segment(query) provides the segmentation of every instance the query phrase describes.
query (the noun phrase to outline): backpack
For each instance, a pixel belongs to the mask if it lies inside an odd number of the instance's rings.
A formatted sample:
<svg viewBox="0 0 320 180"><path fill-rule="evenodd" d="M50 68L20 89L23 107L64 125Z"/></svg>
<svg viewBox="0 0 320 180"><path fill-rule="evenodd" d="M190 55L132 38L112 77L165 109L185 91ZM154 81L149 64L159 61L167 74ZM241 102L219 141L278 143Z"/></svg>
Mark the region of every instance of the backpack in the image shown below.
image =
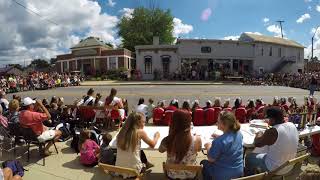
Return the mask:
<svg viewBox="0 0 320 180"><path fill-rule="evenodd" d="M60 138L61 141L65 141L71 138L71 136L70 125L67 123L61 123L57 125L55 129L58 130L60 130L62 132L62 136Z"/></svg>
<svg viewBox="0 0 320 180"><path fill-rule="evenodd" d="M2 168L4 169L5 168L10 168L12 170L13 174L13 176L18 175L22 177L24 176L24 171L28 171L25 169L24 169L20 162L17 160L6 160L8 161L4 161L2 164Z"/></svg>
<svg viewBox="0 0 320 180"><path fill-rule="evenodd" d="M79 145L80 135L80 131L79 129L75 129L73 134L72 135L71 148L74 149L75 152L78 153L80 152Z"/></svg>
<svg viewBox="0 0 320 180"><path fill-rule="evenodd" d="M102 138L101 134L100 134L95 130L91 130L91 134L90 139L94 141L100 146L101 146L102 142Z"/></svg>

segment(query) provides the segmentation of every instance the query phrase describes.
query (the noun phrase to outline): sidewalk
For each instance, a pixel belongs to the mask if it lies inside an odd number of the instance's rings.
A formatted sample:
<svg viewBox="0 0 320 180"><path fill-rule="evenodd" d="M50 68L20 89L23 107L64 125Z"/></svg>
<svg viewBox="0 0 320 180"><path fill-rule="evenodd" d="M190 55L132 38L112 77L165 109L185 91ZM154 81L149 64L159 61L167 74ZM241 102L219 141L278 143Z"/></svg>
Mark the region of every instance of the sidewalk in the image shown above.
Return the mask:
<svg viewBox="0 0 320 180"><path fill-rule="evenodd" d="M242 85L242 82L234 81L221 81L217 82L213 81L86 81L81 83L81 86L109 86L107 85L115 86L119 86L126 85L124 86L133 85Z"/></svg>

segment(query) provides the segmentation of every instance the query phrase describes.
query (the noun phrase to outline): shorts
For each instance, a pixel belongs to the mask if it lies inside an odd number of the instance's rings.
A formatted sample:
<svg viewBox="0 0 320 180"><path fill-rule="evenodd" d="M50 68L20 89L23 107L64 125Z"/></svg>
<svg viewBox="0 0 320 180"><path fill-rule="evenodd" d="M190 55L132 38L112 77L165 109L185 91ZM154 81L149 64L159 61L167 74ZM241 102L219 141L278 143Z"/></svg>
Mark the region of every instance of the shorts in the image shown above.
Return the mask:
<svg viewBox="0 0 320 180"><path fill-rule="evenodd" d="M45 142L49 140L52 140L55 136L55 130L46 130L48 131L44 131L41 135L38 136L38 140L41 142Z"/></svg>
<svg viewBox="0 0 320 180"><path fill-rule="evenodd" d="M4 180L4 176L3 171L4 170L0 169L0 180Z"/></svg>

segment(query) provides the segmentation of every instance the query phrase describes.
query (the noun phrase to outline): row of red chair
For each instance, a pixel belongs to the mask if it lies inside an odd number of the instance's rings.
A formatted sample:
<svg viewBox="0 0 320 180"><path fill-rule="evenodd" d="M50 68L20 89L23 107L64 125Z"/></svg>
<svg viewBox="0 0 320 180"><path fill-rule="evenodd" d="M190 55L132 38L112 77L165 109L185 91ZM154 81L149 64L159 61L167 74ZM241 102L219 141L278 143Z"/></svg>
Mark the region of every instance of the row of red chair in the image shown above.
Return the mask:
<svg viewBox="0 0 320 180"><path fill-rule="evenodd" d="M205 108L207 109L197 108L193 113L193 124L196 126L213 125L217 123L219 116L219 115L222 110L232 112L231 108L222 109L221 107L214 107L210 108ZM172 120L173 113L176 109L167 109L159 108L159 107L154 109L153 114L153 123L156 125L170 125L170 124ZM241 123L247 123L249 118L248 115L252 115L253 113L261 111L264 108L262 108L257 111L252 112L251 113L252 109L246 110L246 108L244 107L238 107L234 112L236 119ZM260 114L262 119L262 114L264 113L259 113L258 114L260 118Z"/></svg>
<svg viewBox="0 0 320 180"><path fill-rule="evenodd" d="M220 107L216 107L212 108L208 108L204 110L205 109L200 108L196 109L193 114L193 123L195 126L212 125L216 124L217 121L220 113L222 110L222 108ZM153 123L156 125L170 125L170 124L172 121L172 117L175 110L171 109L164 110L163 108L155 108L153 112Z"/></svg>

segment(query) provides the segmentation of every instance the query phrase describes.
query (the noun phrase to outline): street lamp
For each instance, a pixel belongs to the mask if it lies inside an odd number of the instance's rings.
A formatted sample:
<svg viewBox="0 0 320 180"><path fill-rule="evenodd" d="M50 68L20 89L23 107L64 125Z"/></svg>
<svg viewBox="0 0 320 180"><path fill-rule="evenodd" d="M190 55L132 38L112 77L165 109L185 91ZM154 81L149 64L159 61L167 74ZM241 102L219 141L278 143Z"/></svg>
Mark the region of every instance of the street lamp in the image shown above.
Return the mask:
<svg viewBox="0 0 320 180"><path fill-rule="evenodd" d="M312 37L312 42L311 55L311 60L313 60L313 56L314 48L313 49L314 43L314 38L319 27L319 25L315 30L314 35Z"/></svg>

